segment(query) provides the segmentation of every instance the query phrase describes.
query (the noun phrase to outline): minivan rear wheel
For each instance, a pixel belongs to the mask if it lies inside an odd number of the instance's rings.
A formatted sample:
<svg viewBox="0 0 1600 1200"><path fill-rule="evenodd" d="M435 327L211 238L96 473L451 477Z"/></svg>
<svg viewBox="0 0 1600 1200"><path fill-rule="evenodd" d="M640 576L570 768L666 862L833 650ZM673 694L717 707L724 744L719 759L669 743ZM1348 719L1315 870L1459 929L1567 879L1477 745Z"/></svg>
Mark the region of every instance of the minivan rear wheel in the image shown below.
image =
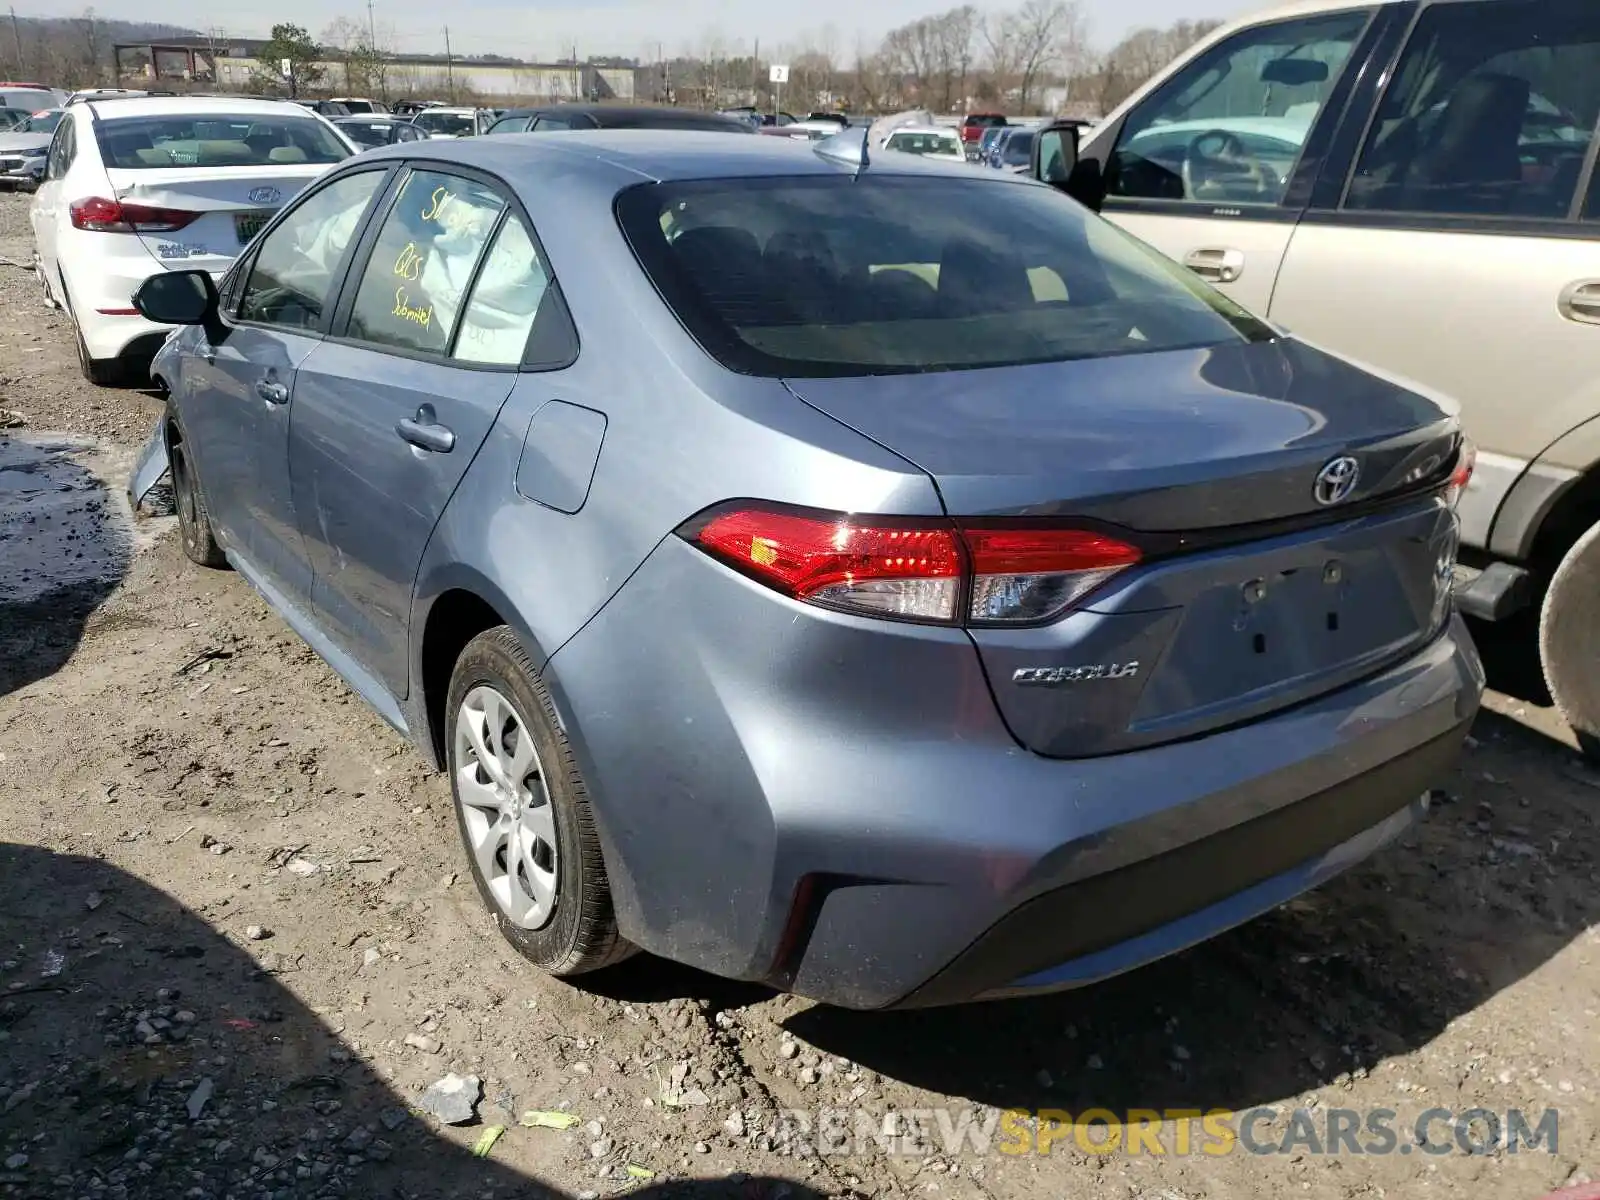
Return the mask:
<svg viewBox="0 0 1600 1200"><path fill-rule="evenodd" d="M1600 674L1595 665L1600 659L1600 523L1596 523L1569 549L1553 575L1543 601L1539 630L1540 658L1545 679L1557 707L1575 735L1586 757L1600 762Z"/></svg>
<svg viewBox="0 0 1600 1200"><path fill-rule="evenodd" d="M586 789L568 742L556 721L552 702L515 634L505 625L478 634L461 652L452 675L447 698L446 757L459 829L474 881L502 936L523 955L553 976L571 976L605 967L626 958L634 950L618 933L603 856Z"/></svg>

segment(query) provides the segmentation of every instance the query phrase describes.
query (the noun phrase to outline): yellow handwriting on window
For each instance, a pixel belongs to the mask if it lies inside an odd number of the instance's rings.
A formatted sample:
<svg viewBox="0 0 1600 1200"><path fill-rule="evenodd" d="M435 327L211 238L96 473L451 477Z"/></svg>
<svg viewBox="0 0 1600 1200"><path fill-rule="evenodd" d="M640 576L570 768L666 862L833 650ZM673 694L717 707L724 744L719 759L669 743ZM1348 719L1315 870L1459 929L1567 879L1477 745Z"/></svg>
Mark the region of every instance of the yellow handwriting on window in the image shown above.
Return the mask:
<svg viewBox="0 0 1600 1200"><path fill-rule="evenodd" d="M412 306L409 302L409 297L405 289L401 287L396 289L395 304L392 315L414 322L425 328L430 324L432 316L432 306Z"/></svg>
<svg viewBox="0 0 1600 1200"><path fill-rule="evenodd" d="M423 257L417 250L414 242L408 242L396 259L393 269L393 274L398 277L412 281L419 279Z"/></svg>
<svg viewBox="0 0 1600 1200"><path fill-rule="evenodd" d="M419 214L422 220L437 220L448 203L454 199L454 193L448 191L446 187L440 186L431 193L429 205Z"/></svg>

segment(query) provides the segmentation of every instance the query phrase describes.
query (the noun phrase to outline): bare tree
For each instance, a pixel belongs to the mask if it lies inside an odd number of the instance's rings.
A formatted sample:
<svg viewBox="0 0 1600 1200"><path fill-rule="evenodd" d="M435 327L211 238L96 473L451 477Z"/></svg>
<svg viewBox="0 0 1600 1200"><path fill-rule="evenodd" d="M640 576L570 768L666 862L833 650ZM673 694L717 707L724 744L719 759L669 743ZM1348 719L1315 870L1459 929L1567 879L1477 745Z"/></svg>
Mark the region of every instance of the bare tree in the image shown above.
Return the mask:
<svg viewBox="0 0 1600 1200"><path fill-rule="evenodd" d="M1051 71L1067 58L1069 51L1076 58L1087 39L1087 25L1074 0L1027 0L1015 14L1018 81L1018 103L1025 112L1029 109L1033 94L1043 75Z"/></svg>
<svg viewBox="0 0 1600 1200"><path fill-rule="evenodd" d="M1096 80L1096 98L1104 111L1109 111L1179 55L1220 26L1223 22L1212 20L1181 20L1165 28L1146 27L1134 31L1122 39L1103 59Z"/></svg>
<svg viewBox="0 0 1600 1200"><path fill-rule="evenodd" d="M981 21L979 33L985 49L984 64L988 74L988 88L980 87L980 91L986 91L985 100L1003 103L1018 74L1020 32L1018 14L1012 11L985 14Z"/></svg>

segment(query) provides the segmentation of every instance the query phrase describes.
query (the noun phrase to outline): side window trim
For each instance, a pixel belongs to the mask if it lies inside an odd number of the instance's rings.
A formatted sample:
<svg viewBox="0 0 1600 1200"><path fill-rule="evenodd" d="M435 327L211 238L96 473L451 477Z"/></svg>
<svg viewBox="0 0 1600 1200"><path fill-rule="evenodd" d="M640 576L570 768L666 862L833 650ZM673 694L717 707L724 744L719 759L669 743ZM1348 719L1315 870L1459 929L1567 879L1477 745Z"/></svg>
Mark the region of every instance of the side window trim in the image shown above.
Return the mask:
<svg viewBox="0 0 1600 1200"><path fill-rule="evenodd" d="M387 219L392 212L407 178L418 170L468 180L487 187L499 195L504 206L492 229L497 232L506 212L514 206L514 194L505 182L485 172L439 160L406 160L383 191L379 204L373 209L359 239L353 240L354 256L344 264L341 280L326 337L330 341L396 357L460 367L505 370L510 369L455 361L449 357L471 296L471 286L476 280L493 240L491 234L479 249L467 286L462 292L462 304L456 311L444 352L423 351L369 341L349 335L348 326L363 277Z"/></svg>
<svg viewBox="0 0 1600 1200"><path fill-rule="evenodd" d="M466 320L466 316L475 300L476 288L499 236L513 211L507 193L498 187L504 205L487 235L461 294L461 302L451 331L442 355L444 359L454 364L463 365L456 358L457 343Z"/></svg>
<svg viewBox="0 0 1600 1200"><path fill-rule="evenodd" d="M231 310L222 313L226 325L282 331L282 325L239 319L237 309L259 256L259 248L269 236L316 194L346 178L373 172L381 172L391 177L375 189L374 196L382 196L390 185L396 170L392 164L368 166L324 177L295 197L294 202L285 206L257 236L250 251L249 262L232 287ZM350 267L352 250L360 243L372 221L375 207L370 199L337 269L332 295L336 301L341 296ZM326 338L331 327L329 314L337 315L335 307L328 304L317 327L290 330L298 335L313 338Z"/></svg>
<svg viewBox="0 0 1600 1200"><path fill-rule="evenodd" d="M1341 8L1260 21L1246 25L1189 60L1140 99L1105 135L1105 159L1100 166L1108 175L1129 119L1179 74L1225 48L1237 38L1271 28L1361 12L1367 13L1368 21L1354 42L1310 128L1282 198L1274 204L1240 205L1226 202L1125 196L1108 193L1104 200L1104 211L1177 215L1204 212L1205 218L1292 223L1305 207L1305 202L1291 204L1291 198L1305 195L1320 165L1312 160L1312 149L1327 144L1338 120L1342 117L1358 67L1374 50L1375 29L1387 8L1415 8L1414 0L1394 5L1353 2Z"/></svg>
<svg viewBox="0 0 1600 1200"><path fill-rule="evenodd" d="M1342 192L1344 181L1353 170L1367 128L1402 51L1420 6L1415 0L1380 6L1354 49L1318 121L1313 125L1285 196L1285 205L1298 211L1314 208L1330 184Z"/></svg>

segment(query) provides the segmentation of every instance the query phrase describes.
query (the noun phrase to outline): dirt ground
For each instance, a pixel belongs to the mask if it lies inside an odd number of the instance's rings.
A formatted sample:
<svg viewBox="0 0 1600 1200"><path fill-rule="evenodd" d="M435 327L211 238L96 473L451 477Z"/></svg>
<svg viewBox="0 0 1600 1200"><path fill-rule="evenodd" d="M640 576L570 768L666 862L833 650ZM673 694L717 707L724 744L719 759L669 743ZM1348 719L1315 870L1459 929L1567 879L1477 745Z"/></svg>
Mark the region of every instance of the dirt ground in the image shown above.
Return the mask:
<svg viewBox="0 0 1600 1200"><path fill-rule="evenodd" d="M1423 1196L1526 1200L1600 1176L1600 866L1600 773L1581 766L1554 714L1531 698L1493 694L1443 801L1405 840L1315 894L1210 944L1103 986L1053 998L906 1015L849 1014L639 957L581 990L542 977L499 940L481 909L457 842L449 790L234 574L190 567L167 516L132 517L120 492L160 404L148 394L92 388L77 373L67 323L43 308L30 273L26 197L0 196L0 427L0 559L0 1196L171 1198L684 1195L1215 1200ZM1162 1132L1163 1153L1098 1152L1104 1128L1064 1128L1047 1153L1005 1153L1002 1109L1277 1109L1253 1140L1277 1147L1300 1107L1313 1127L1335 1110L1395 1110L1400 1144L1387 1154L1300 1140L1274 1154L1177 1148L1175 1125ZM1557 1144L1469 1156L1450 1144L1412 1145L1415 1119L1431 1108L1560 1113ZM932 1144L865 1138L820 1156L791 1111L827 1108L932 1120ZM474 1123L451 1127L416 1109L425 1088L452 1072L482 1081ZM995 1134L987 1149L943 1137L968 1120ZM487 1129L508 1127L483 1159L470 1153Z"/></svg>

